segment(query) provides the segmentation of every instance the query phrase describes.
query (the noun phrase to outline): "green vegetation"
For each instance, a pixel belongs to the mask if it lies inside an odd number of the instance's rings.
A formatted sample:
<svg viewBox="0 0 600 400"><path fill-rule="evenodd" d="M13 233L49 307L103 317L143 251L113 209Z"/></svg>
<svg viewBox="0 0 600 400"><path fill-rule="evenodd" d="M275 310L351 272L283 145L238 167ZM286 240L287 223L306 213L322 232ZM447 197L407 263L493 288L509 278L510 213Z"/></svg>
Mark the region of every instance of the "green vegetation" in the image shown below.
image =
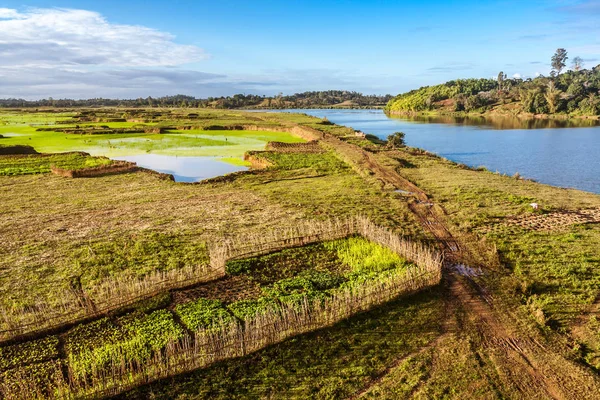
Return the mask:
<svg viewBox="0 0 600 400"><path fill-rule="evenodd" d="M398 148L402 147L406 145L405 140L405 133L401 132L396 132L391 135L388 136L386 144L388 148Z"/></svg>
<svg viewBox="0 0 600 400"><path fill-rule="evenodd" d="M514 276L519 282L518 292L525 307L535 314L542 324L565 332L583 310L595 301L600 285L600 272L596 267L600 261L600 228L596 225L571 226L566 232L555 232L551 233L509 229L499 230L488 235L497 245L507 267L512 269Z"/></svg>
<svg viewBox="0 0 600 400"><path fill-rule="evenodd" d="M187 266L209 265L208 251L204 242L181 234L176 236L157 232L148 232L144 231L134 236L122 236L109 241L102 240L90 241L85 248L75 248L71 254L69 261L81 275L81 282L84 286L93 285L96 281L100 281L104 278L124 272L131 272L139 276L158 271L165 271L183 268Z"/></svg>
<svg viewBox="0 0 600 400"><path fill-rule="evenodd" d="M539 76L533 79L507 78L501 71L497 80L489 79L467 79L450 81L444 84L425 87L398 95L388 103L385 109L389 114L415 112L438 112L443 113L466 112L513 115L522 113L533 114L556 114L576 116L600 116L600 98L598 94L600 87L600 66L589 69L583 69L581 59L576 59L572 69L560 75L568 57L565 49L558 49L552 59L553 73L550 77Z"/></svg>
<svg viewBox="0 0 600 400"><path fill-rule="evenodd" d="M199 299L188 303L176 305L175 311L179 316L181 320L190 330L195 331L199 330L201 328L207 328L224 324L231 320L231 315L224 309L223 305L220 301L201 298Z"/></svg>
<svg viewBox="0 0 600 400"><path fill-rule="evenodd" d="M277 141L289 143L303 142L303 140L286 133L259 131L239 131L207 130L173 131L163 134L138 133L132 134L110 134L76 135L47 131L37 132L34 128L22 127L18 129L9 127L0 127L0 131L8 132L3 140L3 145L24 144L30 145L40 152L52 153L70 151L84 151L93 155L111 157L152 153L153 154L188 156L216 156L240 159L247 150L262 150L268 141ZM19 131L18 137L13 131Z"/></svg>
<svg viewBox="0 0 600 400"><path fill-rule="evenodd" d="M131 375L137 366L142 366L166 350L167 345L183 338L185 331L179 320L189 331L215 330L216 334L223 331L236 318L243 322L282 304L290 304L306 307L316 300L323 300L331 296L335 290L359 280L378 279L378 273L384 270L399 269L403 270L410 267L402 258L382 246L357 237L320 243L306 247L293 248L254 258L233 261L228 264L228 271L262 281L263 296L257 299L234 301L226 305L219 300L201 297L191 301L148 312L140 311L145 306L139 305L136 310L117 317L105 317L92 322L79 324L62 335L62 344L55 336L18 345L0 348L0 354L11 358L2 365L7 380L0 388L12 387L12 379L17 380L20 372L29 373L28 366L31 362L37 365L52 360L47 373L52 377L55 373L56 363L64 363L69 372L68 378L71 385L86 384L91 388L103 386L102 379L119 368L132 368ZM148 308L165 303L161 294L156 301L147 302ZM46 383L40 376L41 386L51 390L52 381ZM219 285L218 280L203 286ZM179 317L176 321L169 308ZM287 277L280 278L282 269ZM338 255L341 260L330 260ZM325 266L318 261L323 259Z"/></svg>
<svg viewBox="0 0 600 400"><path fill-rule="evenodd" d="M440 322L443 316L443 302L440 291L432 292L396 301L367 313L358 315L332 327L291 339L279 345L270 347L243 358L219 363L211 367L151 385L125 394L121 398L144 399L151 394L157 399L237 399L275 397L280 398L342 398L350 396L383 371L391 363L415 351L432 340L440 334Z"/></svg>
<svg viewBox="0 0 600 400"><path fill-rule="evenodd" d="M406 111L421 111L432 110L438 102L449 99L456 99L460 96L475 96L482 92L487 92L497 89L497 81L490 79L464 79L451 81L441 85L423 87L417 90L413 90L404 94L400 94L390 101L385 108L387 112Z"/></svg>
<svg viewBox="0 0 600 400"><path fill-rule="evenodd" d="M445 284L354 316L331 327L294 337L249 354L240 347L207 352L221 361L199 370L158 381L125 394L122 398L344 398L359 394L372 398L477 398L595 397L600 359L598 308L600 229L593 222L544 227L515 225L522 218L545 218L600 207L600 197L580 191L559 189L456 164L420 150L352 137L353 130L304 115L154 108L149 110L84 110L60 116L49 113L32 117L47 127L63 118L61 126L96 124L127 128L130 123L176 128L142 137L198 136L220 142L224 134L230 143L249 134L266 141L272 132L213 130L205 128L247 125L284 130L298 124L340 137L323 139L324 153L296 153L260 152L274 167L200 185L175 184L144 172L76 180L66 179L49 174L0 175L0 304L8 311L26 312L61 303L67 293L82 304L91 299L85 296L108 282L177 272L209 263L207 249L227 236L259 236L294 226L301 221L361 215L416 242L443 245L433 237L436 227L446 226L459 245L467 274L445 269ZM22 373L41 383L44 398L56 391L52 378L75 378L79 384L101 386L103 373L140 366L159 369L153 362L179 346L199 344L186 334L208 328L207 337L218 336L220 322L230 322L238 338L257 316L277 318L276 310L288 310L292 316L308 298L310 306L321 307L341 293L356 293L373 282L388 285L396 276L411 278L413 265L388 249L360 237L354 236L226 262L226 276L189 287L151 292L160 294L109 312L107 316L28 341L0 345L0 390L21 394ZM29 127L24 113L10 112L1 128L5 140L16 140L20 131L24 145L34 141L29 135L55 135L73 140L96 140L97 135L58 134ZM394 191L413 184L425 192L434 206ZM511 82L502 75L499 83L505 91ZM432 211L421 223L419 209ZM216 357L219 352L237 356L227 360ZM118 118L143 122L104 122ZM106 135L116 139L129 134ZM558 74L557 81L572 73Z"/></svg>
<svg viewBox="0 0 600 400"><path fill-rule="evenodd" d="M50 172L52 165L62 169L75 170L109 165L113 162L107 158L92 157L81 153L66 153L64 154L42 155L26 155L4 156L0 157L0 175L20 175L46 173Z"/></svg>
<svg viewBox="0 0 600 400"><path fill-rule="evenodd" d="M61 108L107 106L130 107L169 107L192 108L230 109L239 108L259 108L272 109L295 108L365 108L382 107L392 96L365 95L352 91L330 90L328 91L310 91L286 96L282 94L270 97L255 95L236 94L232 96L202 99L184 95L168 96L156 98L149 97L145 99L126 100L104 99L75 100L69 99L48 99L33 101L29 101L21 99L0 99L0 107L10 108L29 107L54 107Z"/></svg>
<svg viewBox="0 0 600 400"><path fill-rule="evenodd" d="M117 360L123 359L127 362L143 363L151 358L153 353L160 350L169 342L175 340L183 335L183 330L174 320L171 314L165 310L159 310L147 315L140 313L129 314L115 322L105 319L96 321L90 324L80 325L68 333L65 348L67 352L69 366L75 378L84 378L105 368L109 368Z"/></svg>
<svg viewBox="0 0 600 400"><path fill-rule="evenodd" d="M50 336L41 339L5 347L0 348L0 372L21 366L44 362L53 359L58 358L59 354L58 347L59 341L56 336Z"/></svg>
<svg viewBox="0 0 600 400"><path fill-rule="evenodd" d="M0 385L2 385L2 389L8 393L19 394L23 392L23 376L28 376L31 382L36 384L39 392L38 395L42 398L56 397L58 393L56 382L62 380L62 375L59 371L62 364L60 360L54 360L50 361L44 362L24 366L16 368L0 373Z"/></svg>
<svg viewBox="0 0 600 400"><path fill-rule="evenodd" d="M600 341L590 316L582 318L582 313L595 309L600 293L600 270L596 267L600 261L600 230L597 224L548 225L540 230L526 229L508 223L512 217L543 216L556 211L573 212L580 210L600 207L600 196L573 190L560 189L487 171L476 171L437 157L425 157L413 154L408 150L395 152L398 171L430 194L433 200L444 206L453 225L463 232L477 233L496 246L502 265L502 273L488 278L486 284L495 288L496 296L517 309L524 315L533 316L536 325L545 331L569 335L572 330L577 333L572 340L577 341L578 359L596 368L600 355ZM530 203L538 203L541 208L536 211L531 208Z"/></svg>
<svg viewBox="0 0 600 400"><path fill-rule="evenodd" d="M349 168L346 164L337 158L334 153L330 152L325 154L310 154L266 152L263 152L259 155L273 164L276 168L284 170L294 170L307 169L311 170L315 173L320 173L327 172L331 173L340 172L347 172Z"/></svg>
<svg viewBox="0 0 600 400"><path fill-rule="evenodd" d="M355 237L346 240L324 243L325 247L329 250L336 251L337 255L344 264L350 266L353 275L377 273L404 265L406 261L398 255L387 248L359 237Z"/></svg>

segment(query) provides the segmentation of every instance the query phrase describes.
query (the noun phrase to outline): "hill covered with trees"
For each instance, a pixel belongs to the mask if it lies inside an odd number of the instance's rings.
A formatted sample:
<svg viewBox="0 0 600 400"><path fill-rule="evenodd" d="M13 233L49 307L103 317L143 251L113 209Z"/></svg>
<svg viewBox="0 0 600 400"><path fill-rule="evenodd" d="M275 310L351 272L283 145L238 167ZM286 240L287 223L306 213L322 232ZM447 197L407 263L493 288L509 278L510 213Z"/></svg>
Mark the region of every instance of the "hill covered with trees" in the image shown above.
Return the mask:
<svg viewBox="0 0 600 400"><path fill-rule="evenodd" d="M352 91L330 90L328 91L311 91L285 96L281 94L272 97L253 95L237 94L233 96L221 97L198 98L184 95L166 96L155 98L151 97L132 99L110 99L98 98L81 100L67 99L46 99L30 101L22 99L0 99L0 107L8 108L41 107L57 107L61 108L74 107L92 107L109 106L132 107L166 107L231 109L240 108L263 109L310 108L372 108L383 107L393 97L389 95L365 95Z"/></svg>
<svg viewBox="0 0 600 400"><path fill-rule="evenodd" d="M568 58L565 49L558 49L552 59L553 70L550 76L539 76L533 79L508 78L503 72L499 73L497 79L462 79L450 81L439 85L422 87L416 90L401 94L391 100L384 109L390 114L433 113L482 113L516 115L521 114L557 114L577 116L600 116L600 65L590 69L582 69L582 60L578 57L574 57L571 69L561 74Z"/></svg>

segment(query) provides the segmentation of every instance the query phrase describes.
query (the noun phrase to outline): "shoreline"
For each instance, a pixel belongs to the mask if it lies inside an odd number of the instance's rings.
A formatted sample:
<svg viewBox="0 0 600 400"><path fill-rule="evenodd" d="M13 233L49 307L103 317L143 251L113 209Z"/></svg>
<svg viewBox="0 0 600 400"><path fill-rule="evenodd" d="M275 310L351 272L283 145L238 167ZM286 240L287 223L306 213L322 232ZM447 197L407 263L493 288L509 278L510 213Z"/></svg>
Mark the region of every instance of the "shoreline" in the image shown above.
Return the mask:
<svg viewBox="0 0 600 400"><path fill-rule="evenodd" d="M600 121L600 116L596 115L577 115L555 114L541 114L523 113L511 114L490 112L478 113L469 112L469 113L461 111L457 112L431 111L388 111L384 109L384 113L389 116L393 116L432 117L447 117L470 118L515 118L523 120L531 120L535 119L548 120L585 120Z"/></svg>

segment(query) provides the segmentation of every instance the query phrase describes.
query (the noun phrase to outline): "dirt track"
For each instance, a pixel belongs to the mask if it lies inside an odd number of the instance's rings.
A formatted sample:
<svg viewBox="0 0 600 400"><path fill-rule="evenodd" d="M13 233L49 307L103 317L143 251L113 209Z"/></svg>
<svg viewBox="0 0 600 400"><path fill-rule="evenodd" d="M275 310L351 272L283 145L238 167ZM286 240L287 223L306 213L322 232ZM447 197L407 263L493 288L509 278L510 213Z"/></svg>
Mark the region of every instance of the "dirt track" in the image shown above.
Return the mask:
<svg viewBox="0 0 600 400"><path fill-rule="evenodd" d="M423 191L397 173L394 169L385 165L367 151L327 136L323 139L333 147L358 169L364 170L382 183L383 187L409 192L413 199L409 201L410 208L424 229L435 238L444 251L446 263L443 277L448 291L447 310L462 310L467 318L459 318L452 312L447 313L447 318L464 322L451 323L446 321L445 326L456 324L456 335L475 331L475 336L482 339L475 351L485 364L490 364L497 373L495 386L517 391L523 398L566 399L600 398L600 380L593 372L567 359L558 351L542 344L541 339L520 334L516 324L507 313L497 307L492 296L485 287L483 281L474 274L464 273L468 260L467 242L453 236L445 220L442 208L432 203ZM401 363L401 358L388 368L383 375L376 378L354 397L365 393L397 365ZM596 210L580 218L599 218L600 210ZM436 346L442 341L440 337L428 346ZM485 268L483 273L493 273Z"/></svg>

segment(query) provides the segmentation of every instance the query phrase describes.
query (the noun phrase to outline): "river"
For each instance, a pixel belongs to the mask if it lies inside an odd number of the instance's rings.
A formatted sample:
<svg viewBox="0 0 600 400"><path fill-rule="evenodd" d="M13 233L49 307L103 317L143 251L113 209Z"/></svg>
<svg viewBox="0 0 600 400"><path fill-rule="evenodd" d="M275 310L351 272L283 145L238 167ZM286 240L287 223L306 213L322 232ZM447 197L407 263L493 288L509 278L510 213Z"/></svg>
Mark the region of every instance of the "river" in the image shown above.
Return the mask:
<svg viewBox="0 0 600 400"><path fill-rule="evenodd" d="M512 175L518 172L521 176L554 186L574 188L591 192L600 193L600 127L593 121L572 122L540 120L497 119L491 120L456 118L450 117L413 119L388 117L380 110L339 110L320 109L316 110L285 110L291 112L299 112L327 119L337 124L344 125L372 134L384 139L393 132L400 131L405 132L407 145L424 149L438 154L453 161L476 167L483 166L490 170Z"/></svg>

